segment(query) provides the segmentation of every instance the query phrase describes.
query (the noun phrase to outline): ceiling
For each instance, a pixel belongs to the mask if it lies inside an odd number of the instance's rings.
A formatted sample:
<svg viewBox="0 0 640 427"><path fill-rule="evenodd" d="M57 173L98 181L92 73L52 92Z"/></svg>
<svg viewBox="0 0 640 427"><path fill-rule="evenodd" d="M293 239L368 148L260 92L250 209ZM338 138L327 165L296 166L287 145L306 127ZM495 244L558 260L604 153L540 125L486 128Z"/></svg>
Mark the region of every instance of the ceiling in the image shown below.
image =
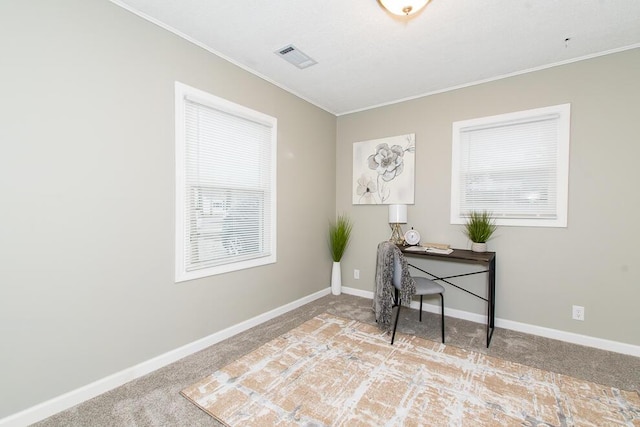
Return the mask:
<svg viewBox="0 0 640 427"><path fill-rule="evenodd" d="M336 115L340 115L564 63L640 46L640 0L431 0L427 7L412 17L402 18L390 15L374 0L111 0L117 4L188 39L255 74ZM318 63L305 69L299 69L274 53L290 43Z"/></svg>

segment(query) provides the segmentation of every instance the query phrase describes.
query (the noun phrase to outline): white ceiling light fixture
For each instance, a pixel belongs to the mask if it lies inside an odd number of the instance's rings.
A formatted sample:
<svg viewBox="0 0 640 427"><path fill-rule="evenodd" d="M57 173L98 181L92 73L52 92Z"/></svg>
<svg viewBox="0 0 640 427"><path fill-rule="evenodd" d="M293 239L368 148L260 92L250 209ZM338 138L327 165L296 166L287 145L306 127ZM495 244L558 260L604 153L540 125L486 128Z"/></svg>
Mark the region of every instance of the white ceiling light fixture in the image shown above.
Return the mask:
<svg viewBox="0 0 640 427"><path fill-rule="evenodd" d="M428 4L430 0L378 0L382 6L386 9L391 13L395 15L403 16L407 16L415 14L423 8Z"/></svg>

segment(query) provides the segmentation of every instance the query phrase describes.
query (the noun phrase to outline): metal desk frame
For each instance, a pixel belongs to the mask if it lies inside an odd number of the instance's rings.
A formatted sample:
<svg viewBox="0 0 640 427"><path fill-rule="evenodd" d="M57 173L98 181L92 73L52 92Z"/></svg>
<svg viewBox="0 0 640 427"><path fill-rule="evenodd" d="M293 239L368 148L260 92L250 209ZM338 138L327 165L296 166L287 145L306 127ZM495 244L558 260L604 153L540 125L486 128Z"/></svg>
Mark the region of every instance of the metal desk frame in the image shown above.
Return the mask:
<svg viewBox="0 0 640 427"><path fill-rule="evenodd" d="M488 307L487 314L487 329L486 336L487 348L489 347L495 327L495 276L496 256L496 252L485 252L481 253L468 250L458 249L453 249L453 252L449 254L443 254L421 251L413 251L409 250L405 247L399 247L406 257L415 257L434 260L464 263L477 264L485 266L485 270L455 275L441 277L433 274L421 268L409 263L410 266L426 274L435 281L441 281L467 293L486 302ZM487 273L487 298L483 297L449 281L450 279L478 274Z"/></svg>

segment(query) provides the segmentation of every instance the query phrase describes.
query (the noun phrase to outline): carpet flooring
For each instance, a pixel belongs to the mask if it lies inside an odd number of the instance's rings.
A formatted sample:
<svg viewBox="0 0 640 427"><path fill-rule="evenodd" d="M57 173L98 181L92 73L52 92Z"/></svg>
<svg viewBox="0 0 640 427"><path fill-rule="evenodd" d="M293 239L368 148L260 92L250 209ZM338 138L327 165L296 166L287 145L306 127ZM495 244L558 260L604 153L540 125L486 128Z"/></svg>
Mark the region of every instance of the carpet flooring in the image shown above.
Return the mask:
<svg viewBox="0 0 640 427"><path fill-rule="evenodd" d="M339 296L327 296L269 321L113 390L37 423L36 427L69 426L218 426L222 425L181 395L180 391L272 340L322 313L327 313L375 325L370 300L344 294ZM498 328L495 332L489 350L485 346L485 332L484 325L453 318L446 318L446 340L449 345L537 368L625 390L640 390L640 358L605 351ZM436 341L440 340L439 315L425 313L421 323L417 322L418 314L416 310L403 310L398 327L399 331Z"/></svg>

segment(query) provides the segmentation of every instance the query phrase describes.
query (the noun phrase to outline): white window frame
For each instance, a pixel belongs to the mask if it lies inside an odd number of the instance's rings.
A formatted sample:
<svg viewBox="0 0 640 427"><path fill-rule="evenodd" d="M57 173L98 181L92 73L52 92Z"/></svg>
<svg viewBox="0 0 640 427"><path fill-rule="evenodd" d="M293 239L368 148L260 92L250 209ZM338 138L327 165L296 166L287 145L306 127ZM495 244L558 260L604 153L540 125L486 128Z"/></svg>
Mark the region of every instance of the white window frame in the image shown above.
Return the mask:
<svg viewBox="0 0 640 427"><path fill-rule="evenodd" d="M176 134L175 157L176 186L175 191L176 204L175 211L176 220L175 239L175 281L180 282L240 270L275 263L277 259L276 248L276 187L277 119L179 82L175 82L175 130ZM265 243L259 253L222 261L213 261L217 265L195 266L189 260L187 254L188 249L191 245L188 239L190 226L188 217L192 212L187 200L188 185L193 192L193 185L187 183L187 110L186 106L187 100L227 114L233 117L263 125L271 129L268 151L269 160L268 189L261 220L264 221L263 234Z"/></svg>
<svg viewBox="0 0 640 427"><path fill-rule="evenodd" d="M452 143L451 200L450 223L455 224L465 224L470 210L480 211L487 210L494 214L496 225L542 227L566 227L568 212L569 153L570 139L570 104L563 104L553 106L467 120L453 122ZM478 205L463 212L464 200L470 200L465 193L465 171L463 165L463 133L471 131L530 123L543 120L555 120L556 126L555 180L550 181L555 184L555 215L514 214L515 210L506 209L499 211L484 208ZM514 144L504 147L505 153L518 148Z"/></svg>

